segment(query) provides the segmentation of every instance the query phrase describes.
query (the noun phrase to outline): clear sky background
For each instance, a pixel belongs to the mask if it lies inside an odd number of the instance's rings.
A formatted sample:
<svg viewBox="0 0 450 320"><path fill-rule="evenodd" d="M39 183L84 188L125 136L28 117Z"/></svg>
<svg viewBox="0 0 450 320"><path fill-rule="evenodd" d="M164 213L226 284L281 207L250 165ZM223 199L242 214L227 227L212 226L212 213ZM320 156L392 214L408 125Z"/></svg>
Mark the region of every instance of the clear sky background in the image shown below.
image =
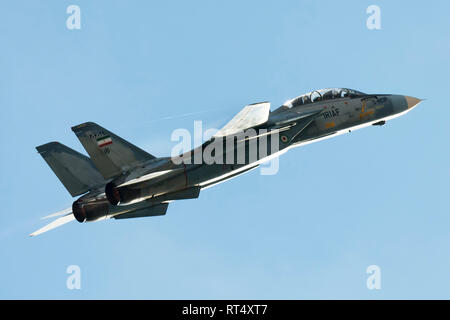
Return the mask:
<svg viewBox="0 0 450 320"><path fill-rule="evenodd" d="M0 244L0 298L54 298L69 299L114 298L186 299L253 298L283 299L324 298L450 298L449 130L450 8L449 1L175 1L2 1L0 5L0 96L1 117ZM286 100L311 90L329 87L347 87L370 93L397 93L428 99L413 111L380 127L372 127L289 151L281 157L279 174L266 177L255 171L202 192L199 199L171 203L166 216L82 224L75 222L32 239L27 235L45 224L40 217L71 206L72 198L34 148L41 144L56 140L84 153L70 126L92 120L158 156L167 156L176 142L169 141L172 131L180 127L193 131L193 120L204 120L204 127L221 127L246 104L269 100L273 110ZM81 30L66 29L66 8L73 3L81 7ZM381 30L366 29L366 8L373 3L381 7ZM375 264L381 268L381 290L366 289L366 267ZM81 269L81 290L66 289L66 267L77 264Z"/></svg>

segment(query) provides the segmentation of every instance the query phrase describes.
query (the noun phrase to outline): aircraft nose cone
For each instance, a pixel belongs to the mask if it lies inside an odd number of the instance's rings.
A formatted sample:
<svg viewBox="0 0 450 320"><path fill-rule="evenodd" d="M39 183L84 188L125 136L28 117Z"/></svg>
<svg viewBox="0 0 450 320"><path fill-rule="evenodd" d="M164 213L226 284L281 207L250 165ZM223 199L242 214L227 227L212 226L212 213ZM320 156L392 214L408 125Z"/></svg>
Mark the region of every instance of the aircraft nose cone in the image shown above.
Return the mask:
<svg viewBox="0 0 450 320"><path fill-rule="evenodd" d="M414 97L409 96L405 96L405 97L407 104L407 108L410 109L414 107L419 104L422 100Z"/></svg>

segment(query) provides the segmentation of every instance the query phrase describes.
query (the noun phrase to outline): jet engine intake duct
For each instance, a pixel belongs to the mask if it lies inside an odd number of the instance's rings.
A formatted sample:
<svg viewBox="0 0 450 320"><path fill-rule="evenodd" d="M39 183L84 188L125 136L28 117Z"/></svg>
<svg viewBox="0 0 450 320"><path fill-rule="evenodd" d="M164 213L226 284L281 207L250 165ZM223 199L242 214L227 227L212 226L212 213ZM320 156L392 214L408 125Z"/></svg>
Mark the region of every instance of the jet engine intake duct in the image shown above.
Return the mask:
<svg viewBox="0 0 450 320"><path fill-rule="evenodd" d="M109 213L109 202L105 199L101 199L95 201L85 202L81 200L76 200L72 205L72 210L73 214L77 221L81 223L84 222L95 221L106 217Z"/></svg>

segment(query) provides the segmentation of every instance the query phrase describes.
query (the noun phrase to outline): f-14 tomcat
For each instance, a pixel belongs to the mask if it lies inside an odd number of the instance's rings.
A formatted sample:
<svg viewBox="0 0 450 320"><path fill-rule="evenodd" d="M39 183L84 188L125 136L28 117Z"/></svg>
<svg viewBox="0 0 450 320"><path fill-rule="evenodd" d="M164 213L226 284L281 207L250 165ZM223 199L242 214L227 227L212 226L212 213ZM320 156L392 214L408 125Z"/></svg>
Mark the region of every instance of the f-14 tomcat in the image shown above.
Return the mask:
<svg viewBox="0 0 450 320"><path fill-rule="evenodd" d="M270 102L264 102L247 105L229 122L206 142L194 149L178 156L157 158L93 122L88 122L71 127L90 157L81 154L57 142L52 142L36 147L37 150L73 197L80 196L70 208L46 217L59 217L54 221L30 235L37 235L75 219L80 222L88 222L109 218L122 219L165 215L170 201L198 198L201 190L258 167L262 163L292 148L372 125L383 125L386 121L407 113L422 101L410 96L383 94L368 94L344 88L318 90L299 96L286 102L274 111L270 111ZM215 161L206 161L204 155L207 150Z"/></svg>

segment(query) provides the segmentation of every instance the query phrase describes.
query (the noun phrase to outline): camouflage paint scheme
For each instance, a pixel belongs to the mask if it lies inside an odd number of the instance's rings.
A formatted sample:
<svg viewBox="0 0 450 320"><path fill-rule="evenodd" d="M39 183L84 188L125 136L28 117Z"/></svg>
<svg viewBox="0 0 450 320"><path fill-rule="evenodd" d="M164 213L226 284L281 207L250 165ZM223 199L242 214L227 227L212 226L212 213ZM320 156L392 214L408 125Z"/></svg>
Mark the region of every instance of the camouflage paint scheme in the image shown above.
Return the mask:
<svg viewBox="0 0 450 320"><path fill-rule="evenodd" d="M314 91L289 100L271 113L269 103L265 102L247 106L217 134L197 148L175 158L168 157L160 158L155 157L93 122L84 123L72 128L90 157L81 154L57 142L51 142L36 148L72 196L82 196L73 203L72 209L51 216L64 215L31 235L36 235L74 219L82 222L110 218L120 219L164 215L170 201L198 198L201 190L237 176L257 167L271 157L278 156L291 148L314 142L371 125L383 125L386 121L405 114L420 103L420 99L408 96L384 94L366 94L350 89L335 88ZM206 163L202 158L202 153L214 149L216 163ZM215 149L220 143L223 147L222 155ZM247 130L253 130L256 135L246 135ZM243 152L243 159L237 156L239 150ZM235 135L237 131L245 134ZM199 158L201 162L191 161Z"/></svg>

